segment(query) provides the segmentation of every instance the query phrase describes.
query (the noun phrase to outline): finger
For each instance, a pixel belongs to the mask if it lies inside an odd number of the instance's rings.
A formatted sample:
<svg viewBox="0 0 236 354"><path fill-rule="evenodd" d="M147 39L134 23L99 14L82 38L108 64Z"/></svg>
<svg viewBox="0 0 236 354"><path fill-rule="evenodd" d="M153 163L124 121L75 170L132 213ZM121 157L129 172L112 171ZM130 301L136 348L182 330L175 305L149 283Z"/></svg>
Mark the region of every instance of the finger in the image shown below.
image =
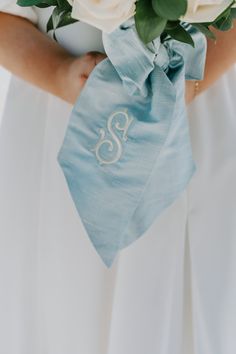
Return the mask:
<svg viewBox="0 0 236 354"><path fill-rule="evenodd" d="M88 52L85 56L89 59L92 60L93 64L96 65L106 58L107 56L103 53L94 51L90 51L92 52Z"/></svg>
<svg viewBox="0 0 236 354"><path fill-rule="evenodd" d="M88 77L95 67L98 64L107 57L103 54L98 52L88 52L82 59L82 76L87 77L88 79Z"/></svg>
<svg viewBox="0 0 236 354"><path fill-rule="evenodd" d="M107 56L105 54L101 53L96 53L95 61L95 65L99 64L100 62L104 60Z"/></svg>

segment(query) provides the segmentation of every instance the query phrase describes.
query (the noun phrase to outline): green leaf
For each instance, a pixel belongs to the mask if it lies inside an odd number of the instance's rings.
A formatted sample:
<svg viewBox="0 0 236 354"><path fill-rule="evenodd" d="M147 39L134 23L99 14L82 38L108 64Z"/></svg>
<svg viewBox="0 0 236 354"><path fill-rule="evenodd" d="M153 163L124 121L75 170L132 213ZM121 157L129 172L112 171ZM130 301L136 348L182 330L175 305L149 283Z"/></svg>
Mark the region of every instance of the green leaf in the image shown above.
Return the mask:
<svg viewBox="0 0 236 354"><path fill-rule="evenodd" d="M178 25L174 27L171 29L166 28L166 33L174 39L184 43L189 44L193 47L195 46L194 42L190 34L179 24Z"/></svg>
<svg viewBox="0 0 236 354"><path fill-rule="evenodd" d="M232 6L235 4L235 1L232 1L230 5L219 15L211 25L215 27L217 29L221 31L226 31L230 30L233 26L233 20L234 18L232 14L234 13Z"/></svg>
<svg viewBox="0 0 236 354"><path fill-rule="evenodd" d="M55 30L61 27L74 23L79 21L71 17L71 10L67 11L62 9L58 7L56 7L53 11L52 15L51 16L48 21L47 26L47 32L54 30L53 37L56 38L55 35Z"/></svg>
<svg viewBox="0 0 236 354"><path fill-rule="evenodd" d="M42 0L42 3L44 3L50 6L56 6L57 4L57 0Z"/></svg>
<svg viewBox="0 0 236 354"><path fill-rule="evenodd" d="M166 26L165 30L173 30L178 27L178 26L180 23L179 19L178 21L168 21Z"/></svg>
<svg viewBox="0 0 236 354"><path fill-rule="evenodd" d="M42 3L42 0L17 0L17 4L20 6L25 7L34 6L39 4Z"/></svg>
<svg viewBox="0 0 236 354"><path fill-rule="evenodd" d="M156 14L151 5L150 1L144 0L139 0L137 3L136 9L135 20L136 28L139 35L143 42L146 44L150 42L160 36L164 30L167 22L167 20L163 18Z"/></svg>
<svg viewBox="0 0 236 354"><path fill-rule="evenodd" d="M29 7L33 6L42 7L56 6L57 5L57 1L55 0L18 0L17 3L20 6L25 7Z"/></svg>
<svg viewBox="0 0 236 354"><path fill-rule="evenodd" d="M232 8L231 11L231 15L233 19L236 19L236 8Z"/></svg>
<svg viewBox="0 0 236 354"><path fill-rule="evenodd" d="M66 26L72 24L76 22L77 22L79 21L71 17L71 10L70 12L66 12L62 15L59 23L57 27L58 28Z"/></svg>
<svg viewBox="0 0 236 354"><path fill-rule="evenodd" d="M53 6L57 6L57 1L55 0L41 0L44 1L39 4L35 5L36 7L41 8L45 8Z"/></svg>
<svg viewBox="0 0 236 354"><path fill-rule="evenodd" d="M70 4L67 0L57 0L58 7L62 10L71 10L72 8Z"/></svg>
<svg viewBox="0 0 236 354"><path fill-rule="evenodd" d="M51 15L47 23L47 32L48 32L52 30L53 30L53 26L52 15Z"/></svg>
<svg viewBox="0 0 236 354"><path fill-rule="evenodd" d="M57 42L58 42L55 31L53 33L53 39Z"/></svg>
<svg viewBox="0 0 236 354"><path fill-rule="evenodd" d="M212 24L215 28L221 31L226 31L230 30L233 26L233 19L231 15L231 9L228 9L223 15Z"/></svg>
<svg viewBox="0 0 236 354"><path fill-rule="evenodd" d="M37 5L34 5L39 8L46 8L52 6L44 3L41 3Z"/></svg>
<svg viewBox="0 0 236 354"><path fill-rule="evenodd" d="M178 20L181 16L185 14L187 10L188 2L187 0L152 0L152 5L155 12L161 17L170 20Z"/></svg>
<svg viewBox="0 0 236 354"><path fill-rule="evenodd" d="M55 30L58 26L61 19L61 17L63 13L57 6L56 8L54 8L52 15L52 19L53 29Z"/></svg>
<svg viewBox="0 0 236 354"><path fill-rule="evenodd" d="M214 33L210 31L210 30L207 24L202 23L200 24L194 23L191 25L195 27L199 30L207 37L210 39L215 40L216 40L216 37Z"/></svg>

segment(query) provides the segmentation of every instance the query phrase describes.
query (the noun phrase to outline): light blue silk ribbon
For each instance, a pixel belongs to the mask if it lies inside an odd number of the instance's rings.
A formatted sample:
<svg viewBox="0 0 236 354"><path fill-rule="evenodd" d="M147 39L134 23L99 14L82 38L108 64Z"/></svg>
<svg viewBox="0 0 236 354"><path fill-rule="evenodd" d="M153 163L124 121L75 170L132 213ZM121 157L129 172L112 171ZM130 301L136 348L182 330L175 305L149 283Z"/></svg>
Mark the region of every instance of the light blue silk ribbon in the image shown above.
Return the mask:
<svg viewBox="0 0 236 354"><path fill-rule="evenodd" d="M108 57L94 69L73 109L62 145L58 155L58 161L64 173L73 200L90 239L98 253L107 267L111 266L118 252L142 236L161 212L173 203L186 187L196 169L192 156L185 102L185 80L200 80L203 74L206 50L206 42L204 36L190 25L185 26L194 39L195 47L170 39L162 43L158 39L145 46L138 37L133 22L129 21L110 34L103 34L104 47Z"/></svg>

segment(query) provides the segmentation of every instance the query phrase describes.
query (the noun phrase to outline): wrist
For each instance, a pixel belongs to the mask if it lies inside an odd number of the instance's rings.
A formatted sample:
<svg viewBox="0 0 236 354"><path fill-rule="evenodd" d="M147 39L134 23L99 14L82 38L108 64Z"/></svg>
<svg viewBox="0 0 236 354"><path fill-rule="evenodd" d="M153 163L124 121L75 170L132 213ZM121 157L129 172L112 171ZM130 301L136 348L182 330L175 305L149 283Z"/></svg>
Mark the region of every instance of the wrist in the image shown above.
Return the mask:
<svg viewBox="0 0 236 354"><path fill-rule="evenodd" d="M59 57L56 66L54 73L55 73L54 88L54 94L64 100L68 102L70 102L69 96L70 94L70 86L71 84L70 79L70 75L71 69L76 58L73 56L69 54L64 54Z"/></svg>

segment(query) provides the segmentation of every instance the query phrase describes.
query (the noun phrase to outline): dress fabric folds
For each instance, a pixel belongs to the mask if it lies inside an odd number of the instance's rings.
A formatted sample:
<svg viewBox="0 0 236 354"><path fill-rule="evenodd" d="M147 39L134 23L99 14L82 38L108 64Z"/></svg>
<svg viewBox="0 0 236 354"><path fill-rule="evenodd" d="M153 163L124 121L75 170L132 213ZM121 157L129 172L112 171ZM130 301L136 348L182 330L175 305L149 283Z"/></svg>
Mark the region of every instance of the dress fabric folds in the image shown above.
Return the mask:
<svg viewBox="0 0 236 354"><path fill-rule="evenodd" d="M63 140L72 107L59 99L40 90L17 78L12 76L0 123L0 341L0 353L13 354L234 354L236 350L235 336L236 320L236 239L236 195L234 186L236 175L235 119L236 105L235 99L236 71L234 67L206 93L200 96L189 109L189 122L193 152L197 170L188 187L174 204L170 206L141 238L123 250L109 270L101 261L89 239L75 208L56 157ZM91 50L103 50L101 33L88 25L77 23L57 31L58 42L74 54L81 54ZM50 12L46 9L33 9L40 30L45 31L45 25ZM0 9L4 9L0 0Z"/></svg>

